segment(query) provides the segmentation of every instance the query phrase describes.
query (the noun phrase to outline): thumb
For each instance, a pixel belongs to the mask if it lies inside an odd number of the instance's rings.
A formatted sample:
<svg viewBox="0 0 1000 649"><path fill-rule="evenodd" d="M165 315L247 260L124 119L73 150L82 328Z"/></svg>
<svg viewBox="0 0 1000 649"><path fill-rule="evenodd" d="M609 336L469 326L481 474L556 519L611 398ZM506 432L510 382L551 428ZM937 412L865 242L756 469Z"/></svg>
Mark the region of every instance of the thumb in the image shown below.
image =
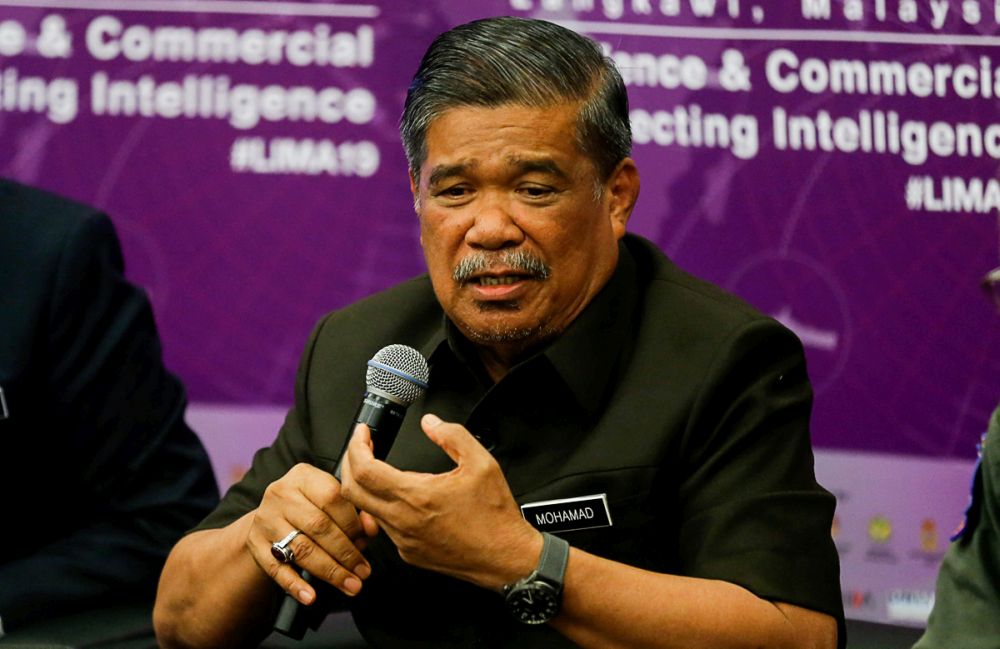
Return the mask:
<svg viewBox="0 0 1000 649"><path fill-rule="evenodd" d="M378 520L368 512L362 511L359 514L359 519L366 536L370 538L375 536L378 534L380 527Z"/></svg>
<svg viewBox="0 0 1000 649"><path fill-rule="evenodd" d="M367 424L363 423L357 423L349 441L349 445L354 444L358 445L358 448L365 449L372 453L374 446L371 430Z"/></svg>
<svg viewBox="0 0 1000 649"><path fill-rule="evenodd" d="M428 438L445 451L448 456L457 464L461 464L475 454L484 450L480 444L466 428L460 424L445 422L435 415L426 413L421 419L421 425Z"/></svg>

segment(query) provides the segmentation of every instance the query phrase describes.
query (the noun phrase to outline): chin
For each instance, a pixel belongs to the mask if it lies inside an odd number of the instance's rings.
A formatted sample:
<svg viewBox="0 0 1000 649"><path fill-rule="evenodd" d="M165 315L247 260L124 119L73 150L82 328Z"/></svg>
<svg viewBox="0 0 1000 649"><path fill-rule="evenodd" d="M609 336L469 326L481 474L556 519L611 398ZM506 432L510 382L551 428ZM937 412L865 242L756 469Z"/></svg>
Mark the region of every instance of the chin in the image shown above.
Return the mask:
<svg viewBox="0 0 1000 649"><path fill-rule="evenodd" d="M518 325L507 322L479 323L466 322L457 323L461 331L473 342L485 345L518 343L523 345L530 346L546 341L557 333L544 324L528 325Z"/></svg>
<svg viewBox="0 0 1000 649"><path fill-rule="evenodd" d="M485 344L521 343L529 342L537 336L537 331L529 329L495 327L497 328L467 330L467 335L473 342Z"/></svg>

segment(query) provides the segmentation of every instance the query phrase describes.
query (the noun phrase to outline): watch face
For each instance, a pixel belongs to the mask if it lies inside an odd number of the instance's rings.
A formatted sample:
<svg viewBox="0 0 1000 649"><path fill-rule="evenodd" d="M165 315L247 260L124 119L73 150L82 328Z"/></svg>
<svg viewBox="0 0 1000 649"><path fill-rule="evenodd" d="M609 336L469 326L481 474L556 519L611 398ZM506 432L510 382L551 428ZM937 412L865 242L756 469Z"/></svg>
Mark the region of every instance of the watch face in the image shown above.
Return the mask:
<svg viewBox="0 0 1000 649"><path fill-rule="evenodd" d="M516 587L507 595L506 599L509 609L514 617L519 621L526 624L542 624L552 619L559 612L559 592L550 584L540 581L534 581Z"/></svg>

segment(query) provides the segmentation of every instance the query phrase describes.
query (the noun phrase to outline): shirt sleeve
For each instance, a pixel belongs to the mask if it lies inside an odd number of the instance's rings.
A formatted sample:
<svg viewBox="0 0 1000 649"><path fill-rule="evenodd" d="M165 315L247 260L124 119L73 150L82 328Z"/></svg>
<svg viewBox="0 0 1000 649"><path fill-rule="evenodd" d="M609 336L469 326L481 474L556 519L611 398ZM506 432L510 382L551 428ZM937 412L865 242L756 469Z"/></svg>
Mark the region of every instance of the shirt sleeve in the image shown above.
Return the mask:
<svg viewBox="0 0 1000 649"><path fill-rule="evenodd" d="M836 499L815 480L809 429L812 395L801 344L791 332L772 319L753 319L737 328L719 348L709 368L692 413L687 468L680 481L681 518L679 548L684 571L691 576L723 580L743 586L760 597L827 613L839 621L841 647L845 640L838 557L830 532Z"/></svg>
<svg viewBox="0 0 1000 649"><path fill-rule="evenodd" d="M52 454L30 471L49 471L50 476L37 475L34 485L16 506L25 508L19 525L32 516L47 521L44 539L31 535L31 529L21 530L27 553L0 564L0 615L8 632L31 618L138 596L152 597L163 561L175 541L214 506L219 496L209 460L199 440L184 422L185 397L181 383L164 368L152 311L144 292L124 279L121 251L109 218L91 213L69 232L60 248L53 283L45 287L51 294L46 321L37 324L45 332L44 345L33 358L34 368L44 368L46 414L36 422L37 433L51 439Z"/></svg>
<svg viewBox="0 0 1000 649"><path fill-rule="evenodd" d="M1000 522L1000 407L993 414L973 483L973 497L968 511L966 527L948 549L938 575L934 605L926 631L913 649L983 649L995 647L1000 634Z"/></svg>

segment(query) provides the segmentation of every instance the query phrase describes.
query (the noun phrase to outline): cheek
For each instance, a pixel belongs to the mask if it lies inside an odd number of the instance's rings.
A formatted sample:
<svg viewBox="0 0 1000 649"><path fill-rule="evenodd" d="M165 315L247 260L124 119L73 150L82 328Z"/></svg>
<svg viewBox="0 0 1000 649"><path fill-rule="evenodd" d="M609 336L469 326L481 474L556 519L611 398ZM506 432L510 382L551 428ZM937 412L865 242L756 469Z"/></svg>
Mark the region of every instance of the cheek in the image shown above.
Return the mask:
<svg viewBox="0 0 1000 649"><path fill-rule="evenodd" d="M441 221L428 214L425 211L420 218L420 241L424 251L425 257L429 263L434 258L439 255L439 251L442 246L442 234Z"/></svg>
<svg viewBox="0 0 1000 649"><path fill-rule="evenodd" d="M452 265L447 257L438 250L434 243L425 239L424 248L425 263L431 282L433 290L439 303L446 305L451 303L456 287L452 279Z"/></svg>
<svg viewBox="0 0 1000 649"><path fill-rule="evenodd" d="M435 280L446 275L450 275L450 270L451 264L449 258L444 253L433 239L429 239L425 236L423 249L426 267L429 274Z"/></svg>
<svg viewBox="0 0 1000 649"><path fill-rule="evenodd" d="M453 289L451 279L453 268L457 260L458 248L462 240L461 236L450 230L443 221L424 217L421 221L421 241L427 270L434 284L435 291L441 297Z"/></svg>
<svg viewBox="0 0 1000 649"><path fill-rule="evenodd" d="M420 224L421 236L425 241L425 245L443 247L452 246L464 239L464 232L467 228L466 221L459 212L453 210L443 211L429 207L425 207L420 217Z"/></svg>

